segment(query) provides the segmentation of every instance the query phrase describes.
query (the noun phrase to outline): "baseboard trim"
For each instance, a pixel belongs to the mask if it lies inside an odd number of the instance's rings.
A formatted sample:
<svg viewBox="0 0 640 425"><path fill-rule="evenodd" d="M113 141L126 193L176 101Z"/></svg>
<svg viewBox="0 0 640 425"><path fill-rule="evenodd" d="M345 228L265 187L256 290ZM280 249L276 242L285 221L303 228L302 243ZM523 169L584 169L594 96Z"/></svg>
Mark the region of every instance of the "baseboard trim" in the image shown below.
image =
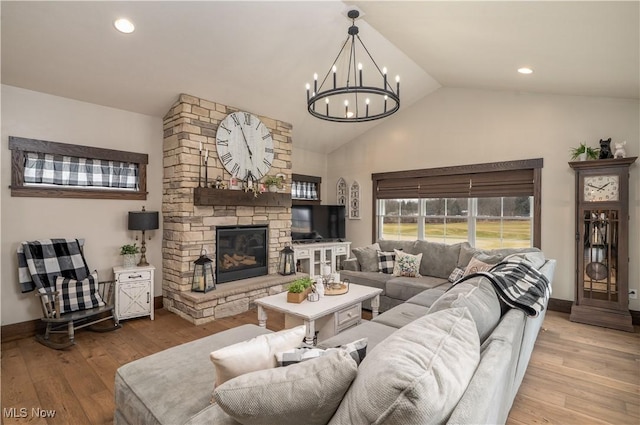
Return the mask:
<svg viewBox="0 0 640 425"><path fill-rule="evenodd" d="M29 321L21 322L13 324L1 326L0 330L1 336L0 343L5 343L25 338L33 337L38 333L43 332L45 327L44 323L39 319L35 319ZM163 308L163 296L159 296L154 298L154 311Z"/></svg>
<svg viewBox="0 0 640 425"><path fill-rule="evenodd" d="M570 314L573 301L560 299L550 298L548 305L548 310L560 312ZM634 310L629 310L632 318L632 324L640 326L640 311Z"/></svg>

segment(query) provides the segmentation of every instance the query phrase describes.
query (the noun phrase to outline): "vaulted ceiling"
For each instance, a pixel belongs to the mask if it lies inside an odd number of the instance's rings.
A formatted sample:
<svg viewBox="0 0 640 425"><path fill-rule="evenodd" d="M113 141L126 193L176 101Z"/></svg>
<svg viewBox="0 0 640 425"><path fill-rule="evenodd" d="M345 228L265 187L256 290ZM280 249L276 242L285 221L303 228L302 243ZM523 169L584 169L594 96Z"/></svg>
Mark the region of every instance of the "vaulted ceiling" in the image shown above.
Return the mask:
<svg viewBox="0 0 640 425"><path fill-rule="evenodd" d="M378 122L352 124L323 122L306 113L305 83L311 82L313 73L326 73L346 36L350 23L345 14L353 5L361 11L360 35L377 62L402 78L401 111L443 86L583 96L640 98L640 1L563 2L403 1L231 2L116 2L1 2L2 83L115 108L162 117L181 92L293 123L294 146L318 152L329 152L375 126ZM114 19L127 16L137 26L134 33L126 35L113 30ZM531 75L517 74L516 69L525 65L534 69Z"/></svg>

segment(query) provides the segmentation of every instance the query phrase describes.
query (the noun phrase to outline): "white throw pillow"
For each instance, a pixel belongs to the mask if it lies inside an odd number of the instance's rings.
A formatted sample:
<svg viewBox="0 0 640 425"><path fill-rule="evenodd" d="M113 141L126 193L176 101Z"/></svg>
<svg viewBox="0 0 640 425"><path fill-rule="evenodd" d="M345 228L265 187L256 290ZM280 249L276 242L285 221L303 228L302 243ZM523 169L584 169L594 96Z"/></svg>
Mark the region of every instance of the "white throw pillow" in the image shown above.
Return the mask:
<svg viewBox="0 0 640 425"><path fill-rule="evenodd" d="M299 346L305 335L305 325L297 327L269 334L261 335L246 341L224 347L209 354L216 371L216 378L215 385L217 386L231 379L246 373L264 369L277 367L275 353L288 350Z"/></svg>

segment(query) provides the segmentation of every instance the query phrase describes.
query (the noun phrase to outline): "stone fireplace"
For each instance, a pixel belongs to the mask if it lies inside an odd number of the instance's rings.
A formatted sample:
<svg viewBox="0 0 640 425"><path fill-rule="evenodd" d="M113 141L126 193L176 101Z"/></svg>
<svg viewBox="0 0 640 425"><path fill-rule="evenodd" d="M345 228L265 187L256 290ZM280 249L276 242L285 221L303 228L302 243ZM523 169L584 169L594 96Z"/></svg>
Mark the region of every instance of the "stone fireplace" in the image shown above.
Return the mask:
<svg viewBox="0 0 640 425"><path fill-rule="evenodd" d="M217 155L215 139L218 126L225 117L238 109L188 95L182 94L164 118L163 169L163 304L165 308L196 324L200 324L248 310L255 299L284 290L287 283L294 279L290 276L284 277L276 274L279 251L291 242L291 206L288 186L285 194L263 193L254 198L252 194L237 190L210 188L219 175L227 185L230 178ZM268 175L283 174L287 182L291 182L291 124L260 115L261 121L268 127L273 139L275 156ZM228 282L207 293L190 292L193 273L193 263L199 256L203 248L217 266L221 264L234 265L229 267ZM256 238L240 252L232 253L228 251L230 241L220 241L219 230L249 228L245 226L264 228L264 254L255 255ZM260 272L267 275L246 277L235 274L238 267L235 262L253 271L252 261L260 262ZM209 153L207 176L209 180L208 189L202 188L205 170L199 167L201 145L203 156L207 149ZM242 238L237 237L231 243L240 243ZM288 199L288 203L277 201Z"/></svg>

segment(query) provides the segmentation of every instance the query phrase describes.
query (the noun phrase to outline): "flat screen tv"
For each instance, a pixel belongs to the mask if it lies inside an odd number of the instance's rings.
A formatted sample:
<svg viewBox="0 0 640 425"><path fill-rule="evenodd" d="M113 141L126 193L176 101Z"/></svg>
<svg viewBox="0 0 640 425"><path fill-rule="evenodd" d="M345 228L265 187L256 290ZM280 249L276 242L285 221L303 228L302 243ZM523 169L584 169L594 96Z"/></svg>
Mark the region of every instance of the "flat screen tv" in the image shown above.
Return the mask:
<svg viewBox="0 0 640 425"><path fill-rule="evenodd" d="M291 232L293 241L302 242L313 242L342 240L346 237L345 226L345 221L346 211L345 206L339 205L294 205L292 208L292 227Z"/></svg>

